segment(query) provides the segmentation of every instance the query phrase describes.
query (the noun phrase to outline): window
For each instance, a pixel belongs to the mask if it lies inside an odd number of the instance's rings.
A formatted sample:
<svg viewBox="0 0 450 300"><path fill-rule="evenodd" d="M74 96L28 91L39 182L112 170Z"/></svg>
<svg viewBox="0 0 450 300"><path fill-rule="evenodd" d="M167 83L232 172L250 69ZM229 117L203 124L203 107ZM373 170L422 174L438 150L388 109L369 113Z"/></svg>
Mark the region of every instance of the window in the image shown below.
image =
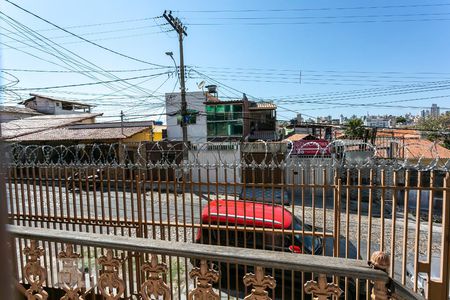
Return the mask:
<svg viewBox="0 0 450 300"><path fill-rule="evenodd" d="M207 105L206 108L207 117L207 121L214 121L215 119L215 106Z"/></svg>
<svg viewBox="0 0 450 300"><path fill-rule="evenodd" d="M223 137L230 136L242 136L243 132L243 119L242 112L243 108L241 103L233 104L226 104L208 105L206 106L207 118L207 135L212 137L215 136L219 136Z"/></svg>
<svg viewBox="0 0 450 300"><path fill-rule="evenodd" d="M225 120L225 109L224 105L217 105L216 107L215 116L215 120L217 121L221 120Z"/></svg>
<svg viewBox="0 0 450 300"><path fill-rule="evenodd" d="M216 135L219 136L224 136L228 135L228 132L227 127L228 127L226 122L219 122L221 123L216 123Z"/></svg>
<svg viewBox="0 0 450 300"><path fill-rule="evenodd" d="M242 135L243 133L243 127L242 123L234 122L236 123L230 124L231 128L231 135Z"/></svg>
<svg viewBox="0 0 450 300"><path fill-rule="evenodd" d="M62 109L65 110L74 110L74 108L72 104L64 103L63 102Z"/></svg>
<svg viewBox="0 0 450 300"><path fill-rule="evenodd" d="M222 122L216 122L208 123L207 126L207 135L210 136L241 136L243 133L243 125L241 121L226 121Z"/></svg>

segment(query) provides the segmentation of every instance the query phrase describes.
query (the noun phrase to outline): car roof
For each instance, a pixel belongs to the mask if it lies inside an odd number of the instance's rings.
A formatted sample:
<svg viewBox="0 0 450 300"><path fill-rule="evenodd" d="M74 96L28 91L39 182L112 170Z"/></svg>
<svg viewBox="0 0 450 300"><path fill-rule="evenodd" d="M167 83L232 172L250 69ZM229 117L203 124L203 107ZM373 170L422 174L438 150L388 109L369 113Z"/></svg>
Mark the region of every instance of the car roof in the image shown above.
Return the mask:
<svg viewBox="0 0 450 300"><path fill-rule="evenodd" d="M283 229L289 229L292 223L292 214L287 210L280 206L260 203L250 201L232 200L213 200L204 206L202 213L202 223L223 223L250 226Z"/></svg>

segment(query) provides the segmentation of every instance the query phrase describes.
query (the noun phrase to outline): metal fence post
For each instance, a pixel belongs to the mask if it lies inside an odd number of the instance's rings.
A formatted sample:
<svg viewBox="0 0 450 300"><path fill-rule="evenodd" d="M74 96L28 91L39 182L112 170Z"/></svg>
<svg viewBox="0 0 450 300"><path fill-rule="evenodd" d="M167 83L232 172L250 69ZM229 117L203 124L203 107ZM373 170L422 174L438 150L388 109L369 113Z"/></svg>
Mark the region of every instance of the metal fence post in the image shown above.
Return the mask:
<svg viewBox="0 0 450 300"><path fill-rule="evenodd" d="M428 295L427 299L447 299L449 294L450 268L450 193L449 189L450 183L450 174L448 171L444 179L443 188L442 232L441 243L440 272L441 276L440 280L429 280L428 287Z"/></svg>
<svg viewBox="0 0 450 300"><path fill-rule="evenodd" d="M335 201L334 206L335 214L334 219L335 223L334 234L334 244L335 242L334 249L334 255L335 257L339 257L339 253L340 249L339 245L340 235L340 225L341 203L341 198L342 180L336 176L335 177L334 183L335 195Z"/></svg>

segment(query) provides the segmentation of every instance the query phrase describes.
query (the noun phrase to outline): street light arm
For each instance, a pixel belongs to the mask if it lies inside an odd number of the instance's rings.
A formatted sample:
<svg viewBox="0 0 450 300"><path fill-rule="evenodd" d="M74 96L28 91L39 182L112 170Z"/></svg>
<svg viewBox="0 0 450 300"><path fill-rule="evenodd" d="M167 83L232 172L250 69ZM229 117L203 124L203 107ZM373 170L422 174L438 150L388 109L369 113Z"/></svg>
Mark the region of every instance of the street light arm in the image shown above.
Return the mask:
<svg viewBox="0 0 450 300"><path fill-rule="evenodd" d="M178 67L176 62L173 56L173 52L165 52L165 54L171 58L173 62L175 67L175 71L177 80L176 84L178 83L179 79Z"/></svg>

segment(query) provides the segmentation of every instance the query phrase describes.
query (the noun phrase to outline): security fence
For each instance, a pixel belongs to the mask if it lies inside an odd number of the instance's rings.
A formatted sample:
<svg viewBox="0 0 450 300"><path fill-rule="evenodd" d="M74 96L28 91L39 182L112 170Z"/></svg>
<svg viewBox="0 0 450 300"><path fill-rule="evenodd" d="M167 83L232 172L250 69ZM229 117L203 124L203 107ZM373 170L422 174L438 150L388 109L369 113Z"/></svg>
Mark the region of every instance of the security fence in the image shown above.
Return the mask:
<svg viewBox="0 0 450 300"><path fill-rule="evenodd" d="M349 151L340 156L321 151L322 155L304 156L296 154L289 146L276 143L234 144L226 147L210 144L190 146L190 161L183 161L180 155L184 145L167 142L134 146L132 151L123 145L93 145L65 147L33 146L12 146L7 180L9 220L14 225L137 238L244 248L365 260L369 260L371 254L378 250L388 253L390 262L389 277L400 285L430 299L444 299L448 294L450 253L449 248L449 222L450 215L448 162L438 158L426 161L422 158L397 160L377 158L374 154L350 161L345 159ZM342 287L345 295L369 297L370 282L355 280L354 288L346 279ZM169 259L175 272L187 274L192 263L185 261L184 266ZM129 278L129 284L136 288L144 282L144 277L136 274ZM186 292L172 293L173 297L189 294L185 286L173 285ZM53 244L48 247L53 254L61 250ZM282 294L278 298L291 299L293 295ZM126 265L130 272L137 267ZM233 297L233 293L225 293L226 297Z"/></svg>

